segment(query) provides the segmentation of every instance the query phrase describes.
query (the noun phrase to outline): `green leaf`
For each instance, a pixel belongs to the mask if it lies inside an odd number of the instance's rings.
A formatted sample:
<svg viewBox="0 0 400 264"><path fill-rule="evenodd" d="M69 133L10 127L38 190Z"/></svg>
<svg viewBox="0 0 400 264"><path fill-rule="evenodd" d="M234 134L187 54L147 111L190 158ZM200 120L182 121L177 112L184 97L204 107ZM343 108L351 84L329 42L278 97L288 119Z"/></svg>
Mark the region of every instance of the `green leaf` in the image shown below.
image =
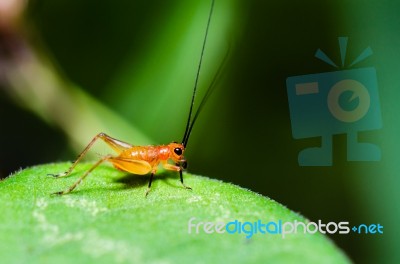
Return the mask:
<svg viewBox="0 0 400 264"><path fill-rule="evenodd" d="M192 223L197 224L201 222L260 221L265 223L272 221L307 221L305 218L268 198L231 184L199 176L184 174L185 183L193 188L192 192L182 187L176 173L162 172L156 175L150 194L145 199L148 177L125 174L107 166L102 166L94 170L91 175L72 192L64 196L50 195L69 186L92 164L80 164L71 176L57 179L46 175L65 171L70 164L63 163L38 166L26 169L15 174L0 183L0 254L2 263L198 263L349 263L350 261L343 252L334 245L330 239L320 233L312 234L288 234L283 239L281 234L255 234L249 239L243 234L215 233L207 234L201 225L197 235L195 226L188 233L188 220L195 217Z"/></svg>

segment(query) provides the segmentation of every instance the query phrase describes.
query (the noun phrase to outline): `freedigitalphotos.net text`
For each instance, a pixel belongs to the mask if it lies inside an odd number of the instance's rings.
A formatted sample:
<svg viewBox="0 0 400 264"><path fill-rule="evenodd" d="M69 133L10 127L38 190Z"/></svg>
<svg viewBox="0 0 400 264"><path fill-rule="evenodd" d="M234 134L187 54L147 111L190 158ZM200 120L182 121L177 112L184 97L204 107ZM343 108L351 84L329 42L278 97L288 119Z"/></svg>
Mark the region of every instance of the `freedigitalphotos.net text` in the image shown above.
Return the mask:
<svg viewBox="0 0 400 264"><path fill-rule="evenodd" d="M383 234L383 226L379 224L375 224L367 225L363 224L350 228L350 224L346 221L338 222L339 223L333 222L323 223L320 219L316 222L309 222L305 223L297 220L283 222L282 220L265 222L260 220L253 222L243 222L236 220L231 221L227 223L223 222L218 222L200 221L193 217L188 220L188 234L196 234L203 233L210 234L215 233L242 234L246 235L246 238L251 238L254 234L259 234L263 235L267 234L274 235L279 235L284 239L287 235L300 233L307 234L314 234L318 232L324 234L333 234L337 233L342 234L349 234L352 230L354 233L373 234Z"/></svg>

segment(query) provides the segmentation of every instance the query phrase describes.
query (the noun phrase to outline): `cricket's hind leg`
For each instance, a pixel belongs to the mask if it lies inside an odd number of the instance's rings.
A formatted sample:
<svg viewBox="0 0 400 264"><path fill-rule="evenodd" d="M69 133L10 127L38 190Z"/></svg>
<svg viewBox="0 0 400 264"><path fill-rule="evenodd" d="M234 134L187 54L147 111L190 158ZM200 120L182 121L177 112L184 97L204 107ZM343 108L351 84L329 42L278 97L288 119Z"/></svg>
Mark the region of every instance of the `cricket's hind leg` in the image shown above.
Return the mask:
<svg viewBox="0 0 400 264"><path fill-rule="evenodd" d="M69 193L75 189L92 171L102 163L107 160L108 160L113 157L110 155L108 155L103 157L98 161L88 170L73 184L68 188L62 191L56 192L52 194L60 195L63 195Z"/></svg>
<svg viewBox="0 0 400 264"><path fill-rule="evenodd" d="M115 151L119 154L125 150L130 148L133 147L129 144L119 140L113 138L109 136L104 133L99 133L94 137L86 147L79 155L77 158L69 168L67 171L61 173L55 174L48 174L49 176L58 177L62 177L70 175L73 170L76 166L87 153L89 150L97 140L97 139L101 139Z"/></svg>

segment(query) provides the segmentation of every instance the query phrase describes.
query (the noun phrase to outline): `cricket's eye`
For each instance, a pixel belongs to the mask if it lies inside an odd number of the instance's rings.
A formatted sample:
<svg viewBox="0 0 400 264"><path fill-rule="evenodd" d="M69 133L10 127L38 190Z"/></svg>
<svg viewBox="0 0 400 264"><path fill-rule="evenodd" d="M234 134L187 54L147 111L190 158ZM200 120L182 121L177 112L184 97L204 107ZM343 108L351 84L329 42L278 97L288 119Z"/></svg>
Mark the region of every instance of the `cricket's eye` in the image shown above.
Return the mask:
<svg viewBox="0 0 400 264"><path fill-rule="evenodd" d="M183 154L181 153L183 153L181 148L175 148L174 151L175 154L179 156Z"/></svg>

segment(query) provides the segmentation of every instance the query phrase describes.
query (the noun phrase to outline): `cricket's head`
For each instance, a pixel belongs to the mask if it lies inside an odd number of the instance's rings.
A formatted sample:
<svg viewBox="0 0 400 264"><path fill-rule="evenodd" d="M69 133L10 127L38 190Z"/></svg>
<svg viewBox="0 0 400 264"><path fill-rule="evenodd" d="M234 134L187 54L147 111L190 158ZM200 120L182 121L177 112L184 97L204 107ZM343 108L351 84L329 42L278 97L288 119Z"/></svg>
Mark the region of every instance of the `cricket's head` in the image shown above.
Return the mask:
<svg viewBox="0 0 400 264"><path fill-rule="evenodd" d="M187 165L187 163L184 157L184 154L185 148L183 144L175 142L173 142L168 145L171 154L170 157L174 162L176 164L184 169L186 169Z"/></svg>

